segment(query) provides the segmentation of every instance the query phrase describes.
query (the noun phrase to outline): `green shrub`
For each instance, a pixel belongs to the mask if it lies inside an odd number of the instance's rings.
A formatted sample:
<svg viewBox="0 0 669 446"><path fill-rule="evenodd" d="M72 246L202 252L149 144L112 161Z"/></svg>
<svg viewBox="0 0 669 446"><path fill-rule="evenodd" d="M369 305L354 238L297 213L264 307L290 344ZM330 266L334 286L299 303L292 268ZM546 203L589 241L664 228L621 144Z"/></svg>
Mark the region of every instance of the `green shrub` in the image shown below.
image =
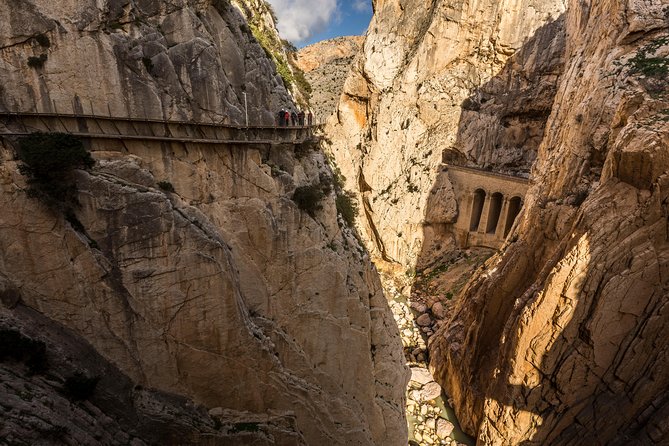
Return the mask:
<svg viewBox="0 0 669 446"><path fill-rule="evenodd" d="M342 216L343 220L346 222L349 227L353 227L355 219L358 214L358 205L354 198L353 194L348 192L343 192L345 193L338 194L336 198L336 207L338 214Z"/></svg>
<svg viewBox="0 0 669 446"><path fill-rule="evenodd" d="M293 194L292 199L297 205L299 209L308 213L311 217L315 217L315 212L323 208L320 202L324 196L323 192L319 186L311 185L306 186L297 187Z"/></svg>
<svg viewBox="0 0 669 446"><path fill-rule="evenodd" d="M35 39L39 45L45 48L49 48L51 45L50 41L47 35L43 34L42 34L35 36Z"/></svg>
<svg viewBox="0 0 669 446"><path fill-rule="evenodd" d="M167 181L161 181L157 183L157 184L160 189L166 192L175 193L175 190L171 182Z"/></svg>
<svg viewBox="0 0 669 446"><path fill-rule="evenodd" d="M27 63L29 67L36 69L41 69L44 65L48 58L47 54L42 54L38 57L34 56L30 56Z"/></svg>
<svg viewBox="0 0 669 446"><path fill-rule="evenodd" d="M629 61L633 73L640 73L646 76L661 79L665 79L669 74L669 58L650 56L648 55L655 52L660 47L669 43L669 37L664 36L656 39L638 50L637 54Z"/></svg>
<svg viewBox="0 0 669 446"><path fill-rule="evenodd" d="M84 147L80 139L68 134L58 133L34 133L19 140L18 158L24 163L19 167L22 174L28 176L28 182L30 186L29 195L43 199L46 204L67 208L78 203L76 196L76 189L72 175L73 170L79 168L89 169L94 165L94 161Z"/></svg>
<svg viewBox="0 0 669 446"><path fill-rule="evenodd" d="M64 384L63 391L66 396L72 401L86 400L92 397L95 391L95 389L99 380L99 377L86 377L82 372L78 372L67 378Z"/></svg>

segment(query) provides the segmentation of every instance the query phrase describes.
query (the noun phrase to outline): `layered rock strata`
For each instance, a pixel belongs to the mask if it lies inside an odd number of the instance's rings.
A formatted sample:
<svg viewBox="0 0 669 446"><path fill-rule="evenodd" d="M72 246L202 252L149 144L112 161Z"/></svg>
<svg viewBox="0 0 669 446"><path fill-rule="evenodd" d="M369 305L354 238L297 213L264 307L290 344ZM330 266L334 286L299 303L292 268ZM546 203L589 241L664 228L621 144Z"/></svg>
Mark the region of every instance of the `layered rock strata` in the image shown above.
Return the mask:
<svg viewBox="0 0 669 446"><path fill-rule="evenodd" d="M85 340L135 384L184 397L220 416L242 414L240 421L257 427L264 420L289 420L284 444L403 444L406 440L403 391L407 380L398 333L372 263L336 211L332 174L322 154L311 147L275 144L237 145L99 139L90 145L97 163L92 171L76 171L79 206L68 217L29 196L27 179L20 173L12 142L4 141L0 166L0 202L6 211L0 217L0 278L4 290L16 290L23 307L31 308ZM239 123L243 115L243 92L247 94L251 123L273 123L270 110L290 100L270 60L245 27L240 13L226 2L192 1L165 2L143 1L109 2L99 9L96 2L59 3L23 0L17 4L0 3L0 18L9 25L0 29L0 104L3 109L85 113ZM300 185L317 189L325 195L318 207L302 211L291 198Z"/></svg>
<svg viewBox="0 0 669 446"><path fill-rule="evenodd" d="M2 298L7 307L0 307L0 377L0 410L2 417L0 424L0 443L12 445L57 444L161 445L192 444L222 445L237 444L305 444L301 435L295 431L294 417L256 417L248 413L232 411L208 414L205 408L177 395L165 393L137 385L108 361L102 357L84 340L69 330L20 303L20 295L14 290L4 290Z"/></svg>
<svg viewBox="0 0 669 446"><path fill-rule="evenodd" d="M19 290L25 305L74 330L138 384L183 395L207 407L296 418L295 430L307 444L401 444L405 437L402 388L406 379L397 332L374 269L353 234L338 222L332 191L315 219L299 209L290 197L297 186L326 182L329 174L323 156L313 151L297 162L289 145L263 149L132 142L94 146L97 166L91 173L80 171L77 178L81 208L67 218L26 195L26 179L19 173L12 149L4 148L1 173L3 188L0 200L8 211L0 217L2 277L7 286ZM158 181L169 182L177 193L165 192L157 186Z"/></svg>
<svg viewBox="0 0 669 446"><path fill-rule="evenodd" d="M463 427L483 444L663 444L667 442L667 392L666 305L667 213L665 203L668 138L669 21L665 4L635 1L458 3L434 2L426 8L390 1L378 2L363 52L345 86L336 118L331 121L332 151L351 188L358 191L365 209L360 222L374 255L409 271L415 265L430 265L453 250L449 227L459 215L449 178L437 175L439 162L471 165L527 176L534 159L530 188L521 218L501 251L476 272L456 303L441 319L429 343L432 369L453 400Z"/></svg>
<svg viewBox="0 0 669 446"><path fill-rule="evenodd" d="M380 258L407 267L421 262L421 258L434 257L454 246L449 226L456 221L458 213L452 185L438 167L442 161L470 164L506 172L527 174L541 139L561 68L564 43L562 14L565 8L563 0L533 2L515 1L457 4L438 0L427 6L418 2L377 2L362 52L345 84L336 116L330 122L328 134L332 135L332 151L349 187L359 192L364 209L360 222L373 253Z"/></svg>
<svg viewBox="0 0 669 446"><path fill-rule="evenodd" d="M669 142L669 77L669 21L666 7L659 3L630 1L571 2L566 16L567 63L539 155L522 221L503 253L490 260L486 271L470 283L450 324L435 335L431 347L432 356L442 358L435 370L454 398L463 423L478 434L480 444L664 444L669 440L668 351L663 341L667 336L667 268L669 256L666 203Z"/></svg>
<svg viewBox="0 0 669 446"><path fill-rule="evenodd" d="M296 61L297 66L303 71L311 87L310 105L314 112L314 119L318 122L324 122L335 110L349 71L355 57L360 50L364 39L362 36L347 36L323 41L303 48L298 51Z"/></svg>

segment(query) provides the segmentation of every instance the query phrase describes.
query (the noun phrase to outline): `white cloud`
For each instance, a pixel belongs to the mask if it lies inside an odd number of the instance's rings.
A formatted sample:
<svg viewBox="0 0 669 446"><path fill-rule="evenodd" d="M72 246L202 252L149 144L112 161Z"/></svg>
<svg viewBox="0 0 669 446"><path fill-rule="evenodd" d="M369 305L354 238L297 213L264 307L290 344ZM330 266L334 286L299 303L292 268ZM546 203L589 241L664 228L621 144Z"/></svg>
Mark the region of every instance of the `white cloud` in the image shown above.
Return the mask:
<svg viewBox="0 0 669 446"><path fill-rule="evenodd" d="M353 0L353 4L352 6L353 10L360 12L364 12L371 11L372 7L371 6L371 0Z"/></svg>
<svg viewBox="0 0 669 446"><path fill-rule="evenodd" d="M278 27L280 34L283 38L296 43L306 40L314 34L325 29L332 20L336 19L339 14L337 0L269 0L278 18ZM355 0L357 5L359 0Z"/></svg>

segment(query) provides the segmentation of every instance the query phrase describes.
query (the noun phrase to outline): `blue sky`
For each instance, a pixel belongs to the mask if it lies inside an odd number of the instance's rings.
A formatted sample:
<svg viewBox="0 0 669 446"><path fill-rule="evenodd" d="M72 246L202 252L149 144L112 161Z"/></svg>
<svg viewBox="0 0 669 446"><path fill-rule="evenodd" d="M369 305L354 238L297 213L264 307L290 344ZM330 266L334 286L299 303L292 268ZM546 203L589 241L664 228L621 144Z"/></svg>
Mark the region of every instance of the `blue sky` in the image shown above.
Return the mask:
<svg viewBox="0 0 669 446"><path fill-rule="evenodd" d="M279 21L278 26L282 38L290 41L298 47L302 47L319 41L345 35L360 35L364 34L371 19L372 13L371 0L268 0L272 5Z"/></svg>

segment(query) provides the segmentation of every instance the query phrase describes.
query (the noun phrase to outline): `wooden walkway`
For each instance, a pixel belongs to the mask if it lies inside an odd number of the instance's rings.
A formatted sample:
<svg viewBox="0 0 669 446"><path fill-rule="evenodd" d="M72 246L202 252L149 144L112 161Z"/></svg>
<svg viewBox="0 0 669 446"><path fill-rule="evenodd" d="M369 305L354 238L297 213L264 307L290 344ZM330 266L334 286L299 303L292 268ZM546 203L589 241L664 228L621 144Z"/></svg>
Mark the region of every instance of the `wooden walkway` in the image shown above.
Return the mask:
<svg viewBox="0 0 669 446"><path fill-rule="evenodd" d="M278 127L274 126L251 126L247 127L235 125L186 121L88 115L80 115L49 113L36 113L28 112L20 113L0 111L0 136L23 136L36 132L57 132L68 133L79 137L95 139L155 141L209 144L244 145L301 144L313 138L313 126Z"/></svg>

